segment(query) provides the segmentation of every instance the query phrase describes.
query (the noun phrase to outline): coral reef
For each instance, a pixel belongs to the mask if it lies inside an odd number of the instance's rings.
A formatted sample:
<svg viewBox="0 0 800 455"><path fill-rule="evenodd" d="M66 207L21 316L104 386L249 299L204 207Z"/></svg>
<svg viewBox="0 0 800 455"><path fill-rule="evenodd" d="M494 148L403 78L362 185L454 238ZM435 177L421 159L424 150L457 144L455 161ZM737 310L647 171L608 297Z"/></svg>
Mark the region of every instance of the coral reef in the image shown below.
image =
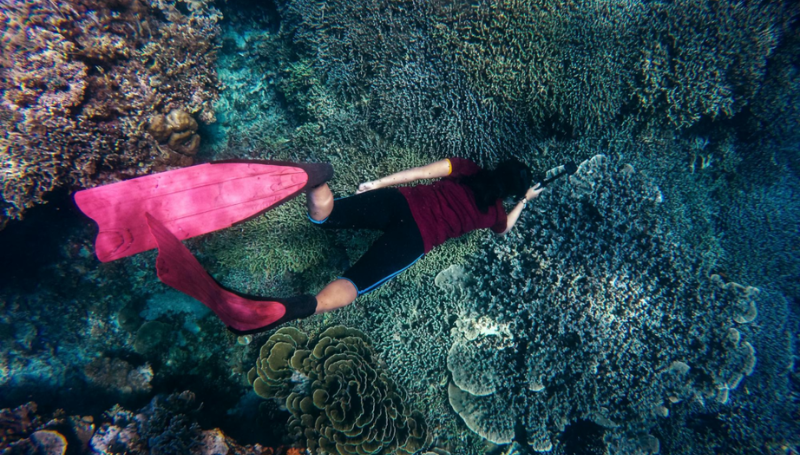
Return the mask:
<svg viewBox="0 0 800 455"><path fill-rule="evenodd" d="M470 154L480 161L498 159L508 153L523 154L530 149L535 133L581 137L618 124L623 115L634 116L640 124L660 123L684 129L702 120L730 119L756 100L759 84L764 81L767 60L785 36L791 36L792 19L797 14L788 2L744 6L732 1L706 2L697 9L687 2L656 4L641 2L598 3L585 0L565 8L558 2L491 1L434 3L369 1L356 4L342 0L322 2L302 1L279 3L285 35L294 39L296 55L287 76L289 91L308 108L305 118L321 122L328 128L346 118L337 113L342 109L352 112L362 121L402 147L417 147L429 153Z"/></svg>
<svg viewBox="0 0 800 455"><path fill-rule="evenodd" d="M0 385L4 407L32 399L93 414L93 423L75 417L68 425L97 428L87 451L140 453L273 453L265 448L237 445L220 430L201 430L198 422L216 421L231 435L240 422L254 422L262 439L286 415L275 400L263 401L240 379L259 355L255 391L275 398L291 412L290 433L311 448L332 453L425 451L438 455L516 454L531 449L556 453L784 453L797 448L797 275L797 104L797 8L786 2L514 2L322 1L216 2L226 19L205 0L0 1L2 24L0 138L1 226L59 187L87 186L209 159L240 158L328 161L337 171L330 184L337 197L351 195L360 182L450 155L466 156L488 166L513 155L538 170L604 153L582 165L578 175L553 186L525 211L518 227L502 239L480 231L442 245L398 277L344 309L295 322L292 329L236 339L202 308L165 290L153 273L154 251L105 265L91 258L91 228L53 222L69 234L52 242L57 252L26 290L13 281L23 273L11 273L0 290ZM372 232L323 232L307 221L302 196L253 221L186 242L214 277L236 290L269 296L315 291L355 261L370 244ZM4 440L26 450L73 436L9 409L0 421L15 420ZM372 425L395 412L390 443L348 429L356 409L339 407L355 390L386 404L365 418ZM99 417L114 402L147 398L177 384L198 394L158 398L136 413L118 407ZM362 333L331 328L343 324Z"/></svg>
<svg viewBox="0 0 800 455"><path fill-rule="evenodd" d="M303 0L281 4L281 13L285 20L285 34L294 40L298 63L305 69L312 65L314 77L307 79L302 91L311 97L313 119L322 123L325 128L346 128L345 123L366 125L405 148L417 148L427 153L440 155L469 154L481 160L501 156L509 150L523 151L529 145L530 131L524 120L513 111L500 109L488 98L467 85L466 78L452 63L443 60L429 30L437 25L430 20L434 12L429 4L409 1L391 2L372 0L365 2L329 1L320 6L317 2Z"/></svg>
<svg viewBox="0 0 800 455"><path fill-rule="evenodd" d="M676 242L658 215L661 193L623 165L618 172L607 157L599 155L581 164L577 173L541 196L539 213L525 215L523 226L479 256L468 269L476 283L474 291L475 311L496 315L494 321L468 320L455 326L465 334L455 337L448 364L459 365L450 394L454 407L470 426L504 443L518 437L510 424L502 424L510 413L527 431L527 442L537 451L550 451L565 427L579 419L589 419L606 428L608 447L627 447L632 444L625 434L646 431L658 416L666 417L673 404L688 401L727 403L744 377L753 373L756 362L755 351L746 334L765 297L755 289L726 282L716 275L706 278L696 256ZM514 341L515 349L503 349L510 341L502 324L509 324L527 336Z"/></svg>
<svg viewBox="0 0 800 455"><path fill-rule="evenodd" d="M13 409L0 409L0 449L5 454L16 455L33 454L56 455L64 455L68 446L75 448L74 453L83 453L87 451L87 447L95 427L91 416L64 416L63 411L57 411L46 419L37 413L38 405L32 401Z"/></svg>
<svg viewBox="0 0 800 455"><path fill-rule="evenodd" d="M265 398L285 398L286 407L292 414L288 424L289 431L299 438L306 438L309 449L331 454L352 455L363 453L386 454L413 454L426 444L427 431L424 419L420 413L407 407L405 394L378 364L373 349L362 332L336 325L322 332L316 340L310 340L304 333L292 328L280 328L263 346L256 366L248 372L248 378L257 394Z"/></svg>
<svg viewBox="0 0 800 455"><path fill-rule="evenodd" d="M443 54L457 64L470 80L471 86L485 97L496 100L498 108L520 110L540 128L548 122L556 123L565 132L574 130L582 132L610 124L629 101L629 89L635 82L632 48L636 48L648 7L642 2L617 2L612 5L593 2L579 2L565 9L558 1L527 2L507 1L481 1L474 4L456 3L437 12L437 24L432 30L433 37L441 44Z"/></svg>
<svg viewBox="0 0 800 455"><path fill-rule="evenodd" d="M152 388L150 383L153 377L153 371L151 366L147 364L137 367L133 366L124 360L117 358L101 357L89 363L84 370L86 376L89 381L106 389L116 390L123 394L128 393L140 393L149 392Z"/></svg>
<svg viewBox="0 0 800 455"><path fill-rule="evenodd" d="M241 455L299 455L300 451L296 449L262 447L258 444L252 445L241 445L217 428L204 430L196 422L202 405L190 391L168 395L159 395L153 398L147 406L134 412L117 405L107 411L97 423L90 417L54 415L52 419L44 419L36 414L37 408L36 403L28 403L17 408L0 410L0 428L4 437L0 443L0 450L9 454L33 454L62 455L69 449L68 453L101 454L124 453L135 455L155 454L196 455L224 454Z"/></svg>
<svg viewBox="0 0 800 455"><path fill-rule="evenodd" d="M55 3L41 0L28 0L21 2L3 2L0 17L3 26L0 60L0 87L4 94L0 108L0 120L4 134L0 141L2 196L0 224L22 216L25 210L44 201L48 193L59 187L86 187L121 176L138 175L169 165L189 165L198 144L195 119L208 124L215 120L211 103L218 97L215 67L219 12L204 1L165 0L150 2L139 0L108 2L81 0ZM174 130L163 147L159 146L161 131L155 128L164 113L177 122L168 126Z"/></svg>
<svg viewBox="0 0 800 455"><path fill-rule="evenodd" d="M744 5L733 1L695 3L686 1L677 1L666 4L654 2L647 13L651 20L641 34L642 51L636 66L642 83L637 86L635 92L641 107L647 113L657 113L667 118L671 124L679 128L691 126L704 117L713 120L720 118L731 118L754 100L764 78L768 59L778 44L795 14L790 12L788 4L777 3Z"/></svg>

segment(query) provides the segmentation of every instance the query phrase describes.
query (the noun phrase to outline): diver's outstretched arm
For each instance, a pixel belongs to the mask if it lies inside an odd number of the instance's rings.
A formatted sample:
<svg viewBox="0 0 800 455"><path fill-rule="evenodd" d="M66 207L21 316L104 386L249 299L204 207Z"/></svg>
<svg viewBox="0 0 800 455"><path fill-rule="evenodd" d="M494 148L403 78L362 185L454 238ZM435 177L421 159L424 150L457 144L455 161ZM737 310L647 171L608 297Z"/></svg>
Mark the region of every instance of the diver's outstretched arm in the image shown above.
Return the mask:
<svg viewBox="0 0 800 455"><path fill-rule="evenodd" d="M373 181L362 183L356 192L358 194L372 190L400 184L407 183L423 179L432 179L446 177L451 173L452 167L449 159L444 159L424 166L407 169Z"/></svg>
<svg viewBox="0 0 800 455"><path fill-rule="evenodd" d="M507 216L507 228L502 232L497 235L504 235L512 229L517 222L522 211L525 207L528 201L537 198L544 189L537 183L535 186L527 190L525 197L521 200L518 203Z"/></svg>

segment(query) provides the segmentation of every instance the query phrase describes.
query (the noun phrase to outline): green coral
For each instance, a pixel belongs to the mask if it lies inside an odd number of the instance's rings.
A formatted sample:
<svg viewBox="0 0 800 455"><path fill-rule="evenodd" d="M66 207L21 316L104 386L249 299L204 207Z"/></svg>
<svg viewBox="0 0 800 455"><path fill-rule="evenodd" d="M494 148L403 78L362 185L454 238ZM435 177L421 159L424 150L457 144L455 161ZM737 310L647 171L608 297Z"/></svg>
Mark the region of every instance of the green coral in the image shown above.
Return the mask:
<svg viewBox="0 0 800 455"><path fill-rule="evenodd" d="M555 120L583 131L610 123L628 100L627 89L634 81L630 51L643 18L644 4L637 2L618 3L612 7L601 6L593 2L579 2L567 8L557 1L522 2L505 0L501 1L480 1L462 8L449 8L439 12L432 36L443 45L444 54L462 68L475 90L496 101L500 108L522 110L540 126L549 120Z"/></svg>
<svg viewBox="0 0 800 455"><path fill-rule="evenodd" d="M279 276L289 272L300 273L319 265L326 258L323 252L328 246L325 232L308 222L304 198L300 198L268 212L238 229L229 229L218 234L213 242L213 253L221 265L232 268L245 267L252 272L262 271L268 276ZM225 247L228 245L237 245L236 248Z"/></svg>
<svg viewBox="0 0 800 455"><path fill-rule="evenodd" d="M336 325L326 330L313 340L295 328L282 328L273 335L262 348L256 365L247 375L257 394L265 398L285 398L286 406L292 414L288 424L290 431L298 438L305 437L309 450L341 455L394 454L411 455L427 444L427 428L422 414L407 407L405 393L379 365L373 349L366 336L361 331ZM303 377L304 387L292 389L292 378Z"/></svg>
<svg viewBox="0 0 800 455"><path fill-rule="evenodd" d="M792 16L778 4L743 3L736 1L701 1L680 0L672 2L654 2L649 6L650 26L642 30L640 54L636 65L640 80L635 89L635 94L644 112L665 117L672 125L682 128L691 126L704 117L715 119L732 117L753 101L766 72L767 61L778 44L785 27Z"/></svg>

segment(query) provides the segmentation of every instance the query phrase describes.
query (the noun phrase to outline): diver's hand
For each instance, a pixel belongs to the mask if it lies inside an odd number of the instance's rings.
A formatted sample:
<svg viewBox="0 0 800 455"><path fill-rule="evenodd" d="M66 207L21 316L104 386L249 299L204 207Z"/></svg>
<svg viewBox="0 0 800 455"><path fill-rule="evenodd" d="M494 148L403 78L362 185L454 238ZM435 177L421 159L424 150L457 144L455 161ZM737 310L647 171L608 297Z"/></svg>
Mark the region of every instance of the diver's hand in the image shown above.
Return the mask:
<svg viewBox="0 0 800 455"><path fill-rule="evenodd" d="M536 185L531 188L528 189L525 196L528 201L529 201L536 198L543 192L545 188L540 188L540 183L537 183Z"/></svg>
<svg viewBox="0 0 800 455"><path fill-rule="evenodd" d="M360 194L369 191L376 189L377 189L377 185L372 181L368 182L367 182L360 184L358 189L355 194Z"/></svg>

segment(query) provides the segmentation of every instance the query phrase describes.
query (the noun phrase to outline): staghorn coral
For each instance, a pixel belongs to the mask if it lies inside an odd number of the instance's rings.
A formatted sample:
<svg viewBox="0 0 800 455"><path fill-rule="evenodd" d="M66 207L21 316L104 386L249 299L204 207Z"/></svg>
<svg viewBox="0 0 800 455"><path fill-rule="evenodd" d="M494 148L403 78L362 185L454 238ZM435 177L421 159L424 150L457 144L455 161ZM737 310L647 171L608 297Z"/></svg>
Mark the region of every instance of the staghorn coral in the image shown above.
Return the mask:
<svg viewBox="0 0 800 455"><path fill-rule="evenodd" d="M756 307L764 304L765 295L752 288L726 283L718 276L705 277L696 254L675 242L666 225L658 216L660 191L623 166L616 172L607 157L597 156L581 164L575 176L558 183L540 197L538 214L525 213L522 227L478 257L468 268L475 281L475 312L497 314L496 325L509 324L528 335L516 342L515 350L463 343L456 349L459 371L452 378L462 385L486 381L487 364L497 371L490 386L478 392L495 391L483 397L460 389L451 391L451 398L468 424L507 443L511 435L508 425L502 426L498 416L515 415L517 424L525 427L529 444L536 451L551 451L564 428L580 419L589 419L605 427L610 450L632 444L628 432L645 435L658 416L668 416L670 408L683 401L728 403L744 377L754 372L756 352L747 338ZM643 435L636 444L651 441Z"/></svg>
<svg viewBox="0 0 800 455"><path fill-rule="evenodd" d="M503 155L509 150L525 150L531 138L530 131L524 120L508 109L501 109L490 99L467 85L466 79L452 63L443 60L429 30L435 25L428 19L433 14L432 5L424 2L371 0L357 3L339 0L316 2L303 0L282 5L282 15L285 19L285 34L297 44L297 61L291 64L293 68L303 68L308 75L297 91L304 100L309 99L313 119L322 122L325 127L341 127L343 120L364 124L404 148L415 147L432 154L469 154L481 161Z"/></svg>
<svg viewBox="0 0 800 455"><path fill-rule="evenodd" d="M317 339L309 340L305 334L294 328L280 328L262 348L256 366L248 372L248 378L257 394L265 398L285 398L286 406L292 414L288 424L289 431L296 437L305 437L311 450L340 455L371 454L413 454L427 443L427 430L424 419L420 413L407 408L405 394L377 363L373 349L362 332L336 325L322 332ZM291 383L300 381L293 388Z"/></svg>
<svg viewBox="0 0 800 455"><path fill-rule="evenodd" d="M633 115L641 127L654 123L687 128L702 119L729 119L756 100L758 85L763 81L767 59L789 30L796 13L788 2L742 5L733 1L702 3L697 9L689 2L657 3L579 1L566 6L556 1L525 2L511 1L448 2L372 1L355 3L342 0L315 2L302 0L278 5L286 25L284 33L298 44L294 61L288 64L287 84L298 88L285 92L304 104L299 109L311 112L310 105L327 106L308 117L330 126L337 120L326 116L337 107L356 113L368 126L403 147L418 147L430 153L470 154L480 161L497 159L510 152L522 154L529 150L535 133L580 136L597 133Z"/></svg>
<svg viewBox="0 0 800 455"><path fill-rule="evenodd" d="M0 138L0 157L2 192L0 224L22 216L25 210L44 201L47 194L58 187L89 186L125 175L138 175L166 165L191 163L191 155L197 149L198 135L172 137L167 150L159 149L156 140L146 130L146 124L161 113L182 112L196 117L203 123L214 122L214 112L210 104L218 95L214 68L218 11L203 2L192 2L187 14L179 11L180 0L148 3L141 0L114 2L79 0L64 2L28 0L21 2L4 1L0 10L0 23L4 24L0 57L0 87L4 94L0 107L3 134ZM173 152L189 158L175 159ZM179 131L196 130L191 125Z"/></svg>

